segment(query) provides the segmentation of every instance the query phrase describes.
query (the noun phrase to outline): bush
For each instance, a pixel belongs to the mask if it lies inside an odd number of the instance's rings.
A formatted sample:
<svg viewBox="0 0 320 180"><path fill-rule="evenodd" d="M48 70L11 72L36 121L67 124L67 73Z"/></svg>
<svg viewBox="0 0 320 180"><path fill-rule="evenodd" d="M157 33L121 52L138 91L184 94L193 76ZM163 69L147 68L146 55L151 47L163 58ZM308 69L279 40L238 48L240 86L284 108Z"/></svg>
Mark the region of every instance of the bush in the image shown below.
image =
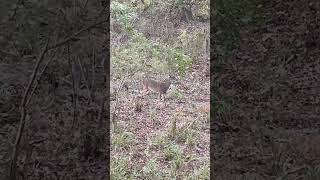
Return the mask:
<svg viewBox="0 0 320 180"><path fill-rule="evenodd" d="M192 62L192 60L189 56L184 54L183 50L176 48L171 48L167 46L147 39L143 34L136 31L132 31L131 40L129 43L124 46L120 47L112 48L111 55L111 70L115 77L119 77L121 74L125 73L124 71L134 72L136 71L153 73L160 74L167 74L171 72L177 71L180 75L184 75L186 71L190 66Z"/></svg>

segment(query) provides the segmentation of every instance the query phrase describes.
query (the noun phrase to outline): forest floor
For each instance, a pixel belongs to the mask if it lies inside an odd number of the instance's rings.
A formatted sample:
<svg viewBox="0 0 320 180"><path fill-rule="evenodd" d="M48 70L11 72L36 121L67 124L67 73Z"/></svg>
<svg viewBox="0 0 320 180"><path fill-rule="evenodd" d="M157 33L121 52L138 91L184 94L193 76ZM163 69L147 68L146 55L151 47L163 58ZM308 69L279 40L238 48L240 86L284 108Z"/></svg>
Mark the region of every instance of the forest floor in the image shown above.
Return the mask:
<svg viewBox="0 0 320 180"><path fill-rule="evenodd" d="M272 1L268 2L265 11L268 18L262 26L249 29L242 29L240 47L232 58L223 65L221 71L212 74L214 84L216 99L229 101L229 109L222 115L218 117L213 117L213 154L214 170L216 179L259 179L263 180L278 179L303 179L307 178L319 179L320 175L319 169L320 159L320 95L319 91L320 59L319 41L320 35L319 21L320 4L317 0L299 1ZM216 66L214 58L211 65Z"/></svg>
<svg viewBox="0 0 320 180"><path fill-rule="evenodd" d="M57 68L53 68L51 64L38 81L37 87L27 107L27 114L26 122L21 141L17 163L18 167L17 171L18 175L17 179L107 179L107 174L108 162L106 161L108 153L106 145L107 139L107 120L103 116L103 121L99 121L99 110L102 90L97 91L95 100L89 102L86 89L78 90L78 99L76 109L73 105L71 96L73 96L72 87L68 80L62 81L63 78L59 78L52 81L52 77L58 77ZM0 179L10 179L6 176L10 173L10 160L20 121L20 113L19 109L24 90L27 85L33 69L34 61L21 62L9 64L7 63L0 63L1 75L0 80L1 84L0 89L0 155L1 162L0 167ZM96 68L100 70L99 77L104 77L100 68ZM99 89L104 87L100 81ZM58 88L54 88L55 83L59 84Z"/></svg>
<svg viewBox="0 0 320 180"><path fill-rule="evenodd" d="M177 84L172 84L168 92L165 102L159 99L156 93L151 92L147 95L143 96L140 94L142 89L142 79L128 85L128 90L124 90L119 97L116 120L116 130L112 132L112 136L111 167L118 167L124 158L130 161L125 172L135 179L174 178L179 179L196 176L201 177L208 177L209 173L209 146L210 142L209 125L209 114L210 82L208 62L190 70L184 78L181 78ZM121 173L115 168L112 172L116 176ZM113 100L111 108L112 110L115 103ZM130 82L131 78L126 80ZM175 125L176 129L172 130ZM133 88L138 86L138 89Z"/></svg>
<svg viewBox="0 0 320 180"><path fill-rule="evenodd" d="M210 130L209 126L210 112L210 67L208 58L199 58L198 60L194 60L191 66L186 72L185 76L176 76L167 93L165 102L159 99L157 93L151 92L146 95L142 95L142 77L137 73L124 78L125 85L121 86L121 78L117 79L111 76L111 118L114 119L116 125L112 124L111 138L112 142L111 153L111 177L117 179L209 179L210 169ZM155 17L147 14L138 20L135 25L138 31L148 35L148 39L155 42L167 39L171 41L177 41L182 29L186 30L190 34L201 32L201 29L208 29L209 23L189 22L185 22L159 14ZM112 46L122 46L116 40L111 38ZM155 80L159 80L156 73L151 75ZM117 96L118 87L123 87ZM151 76L146 71L145 76ZM115 115L112 116L115 108L116 110ZM148 27L143 25L148 23Z"/></svg>

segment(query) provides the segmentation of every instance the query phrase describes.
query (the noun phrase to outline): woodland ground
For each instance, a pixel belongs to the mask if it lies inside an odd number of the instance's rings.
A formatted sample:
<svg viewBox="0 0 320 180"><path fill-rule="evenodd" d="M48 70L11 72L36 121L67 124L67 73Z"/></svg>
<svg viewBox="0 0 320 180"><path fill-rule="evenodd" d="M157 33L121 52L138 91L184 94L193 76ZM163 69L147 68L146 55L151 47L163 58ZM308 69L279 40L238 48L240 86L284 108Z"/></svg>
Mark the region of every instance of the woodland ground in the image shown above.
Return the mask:
<svg viewBox="0 0 320 180"><path fill-rule="evenodd" d="M209 58L201 46L209 40L208 1L202 1L204 14L207 20L190 20L190 9L181 1L177 1L173 4L168 1L158 1L131 2L113 1L113 12L119 13L115 16L116 23L111 22L111 40L108 36L109 30L105 23L108 16L103 1L59 1L55 3L44 1L1 2L1 30L0 93L0 179L8 179L13 148L20 147L17 160L12 162L17 165L16 179L107 179L109 150L111 147L111 164L110 168L112 179L169 179L196 178L209 180ZM156 96L152 94L139 99L140 85L140 75L133 73L143 65L142 61L156 63L154 67L168 70L164 58L172 63L174 68L179 68L176 72L176 80L169 92L165 108L159 106ZM114 101L113 86L122 80L122 69L129 70L130 76L125 78L126 88L120 90L116 97L118 103L115 116L113 116ZM117 51L111 57L111 94L110 101L103 103L107 94L105 77L110 77L105 65L108 59L108 52L113 50ZM112 124L111 138L112 146L108 146L107 141L109 130L107 109L110 102L112 116L117 124ZM26 116L20 120L22 99L27 87L32 88L28 96L25 108ZM37 58L42 60L31 87L27 85L33 73ZM20 122L26 122L22 133L20 146L15 145ZM40 53L48 41L50 48L41 59ZM135 111L137 98L141 106L141 111ZM155 2L150 11L145 11L151 2ZM185 77L177 74L185 70ZM110 40L111 50L107 47ZM182 44L189 48L181 48ZM63 42L53 46L56 42ZM210 48L205 48L207 53Z"/></svg>
<svg viewBox="0 0 320 180"><path fill-rule="evenodd" d="M175 89L181 93L179 97L168 95L165 108L163 102L159 102L157 94L150 94L144 97L139 97L139 93L134 91L133 86L129 85L128 90L122 93L119 97L119 102L116 119L117 123L116 128L116 132L112 131L112 143L111 160L114 176L120 178L120 174L124 173L126 178L141 179L152 179L156 178L165 179L173 178L180 179L188 177L191 178L194 176L206 178L209 174L209 150L210 138L208 122L209 120L209 109L205 109L209 107L209 77L204 70L202 74L200 69L193 69L189 75L179 81L179 85L175 85ZM141 110L136 110L138 102L141 106ZM176 126L176 130L172 131L173 126ZM119 166L126 167L120 170ZM116 102L114 100L111 105Z"/></svg>
<svg viewBox="0 0 320 180"><path fill-rule="evenodd" d="M105 72L103 61L108 53L107 10L99 2L67 1L0 1L0 42L1 46L0 67L0 179L9 179L11 161L14 148L19 147L17 161L12 161L17 165L16 174L16 179L106 179L108 175L108 152L107 141L108 135L107 116L101 105L107 93L104 80ZM19 146L15 144L21 122L25 122L21 135ZM67 40L46 51L43 50L47 42L52 46L63 39ZM21 106L23 97L29 86L31 91L26 95L25 106ZM28 85L34 71L35 78L32 84ZM70 36L80 38L71 42ZM25 107L25 116L22 116L22 107ZM39 53L45 52L42 59ZM39 62L39 68L35 69L37 62Z"/></svg>
<svg viewBox="0 0 320 180"><path fill-rule="evenodd" d="M211 149L213 163L214 179L226 180L231 179L310 179L319 180L320 134L319 84L320 64L320 27L320 2L316 0L266 1L263 6L266 19L261 25L252 28L242 27L240 31L240 47L225 61L218 61L216 45L220 43L213 38L211 42L211 83L213 90L211 97L211 112L213 136ZM105 146L107 125L104 120L108 117L101 116L101 100L105 92L103 79L104 71L102 53L108 51L105 45L109 40L100 35L94 38L87 36L73 46L76 53L81 53L82 62L86 70L81 70L76 62L71 62L72 68L68 65L66 49L49 53L48 57L54 59L50 63L41 65L42 73L37 82L37 87L28 107L26 130L21 145L21 153L18 159L18 174L30 179L53 179L59 177L67 179L106 179L108 147ZM209 179L209 125L208 121L209 73L208 59L198 58L186 72L186 77L179 76L168 93L167 108L158 103L156 95L152 93L144 97L140 96L140 75L129 76L125 78L126 88L120 90L115 118L116 126L112 131L111 170L114 179L141 178L149 179L162 178L191 179L195 177ZM3 34L20 32L22 25L31 26L22 17L21 24L1 24L1 39L0 90L0 179L7 179L11 154L17 132L20 116L19 108L25 88L32 73L35 62L33 57L42 46L43 39L31 41L36 43L35 49L28 49L30 45L21 40L24 35L4 36ZM135 28L150 40L157 41L163 37L168 41L176 41L175 37L184 29L188 29L184 35L188 35L201 29L206 29L208 24L201 22L181 20L179 13L167 20L166 13L158 15L158 22L152 19L153 15L146 13L135 24ZM87 46L93 38L98 49L95 75L90 71L92 54L78 47L83 45ZM76 74L77 106L73 104L72 78L70 74L71 68L79 73L84 71L86 75ZM121 46L129 41L128 35L122 32L120 27L120 35L115 38L111 45ZM12 56L13 48L9 42L17 42L15 51L27 56ZM59 14L56 21L52 21L50 25L56 30L61 21ZM91 84L96 86L95 98L91 99L88 92L92 92ZM120 84L121 76L111 78L113 84ZM16 13L21 15L29 6L19 7ZM117 99L111 95L111 113ZM35 29L25 28L26 33L35 34ZM73 118L76 117L76 128L71 130ZM76 21L74 31L82 27ZM139 103L142 110L135 110ZM11 26L17 28L12 31Z"/></svg>
<svg viewBox="0 0 320 180"><path fill-rule="evenodd" d="M262 25L251 28L241 28L240 35L240 46L235 52L232 57L220 64L216 61L217 57L214 51L211 61L213 67L212 82L214 90L213 95L214 99L229 105L223 113L213 115L213 156L215 179L266 179L320 179L319 165L320 161L320 112L319 105L320 95L319 91L320 59L319 40L320 36L320 3L316 0L303 1L299 0L286 1L271 1L265 2L264 11L267 18Z"/></svg>
<svg viewBox="0 0 320 180"><path fill-rule="evenodd" d="M111 54L111 65L123 68L111 69L111 117L114 121L111 133L112 146L111 151L111 177L115 179L209 179L209 149L210 140L209 127L209 107L210 91L209 56L205 56L202 48L190 47L190 49L181 49L184 53L189 50L196 50L200 57L192 60L191 66L186 71L184 76L174 72L163 72L157 68L166 62L166 48L162 51L159 60L152 52L157 50L158 45L149 42L156 42L170 48L176 41L179 46L183 44L179 38L184 31L187 36L187 43L192 40L194 34L207 32L203 35L209 35L209 22L189 21L181 20L181 16L174 7L170 12L169 5L161 7L161 2L142 14L134 24L134 29L143 33L140 37L147 37L147 40L134 44L137 39L123 38L129 36L126 31L115 31L116 23L111 26L111 47L124 49ZM142 97L142 78L149 75L158 81L168 77L169 73L173 73L176 78L168 91L165 106L163 101L159 102L157 94L152 92ZM152 66L154 61L158 63L153 70L148 70L146 64ZM131 69L127 77L125 72L118 74L123 69ZM160 9L151 9L160 5ZM206 40L201 38L201 44ZM130 52L123 55L123 51ZM149 43L144 47L145 42ZM148 49L153 50L148 53ZM137 65L132 67L138 61ZM122 79L124 85L121 85Z"/></svg>

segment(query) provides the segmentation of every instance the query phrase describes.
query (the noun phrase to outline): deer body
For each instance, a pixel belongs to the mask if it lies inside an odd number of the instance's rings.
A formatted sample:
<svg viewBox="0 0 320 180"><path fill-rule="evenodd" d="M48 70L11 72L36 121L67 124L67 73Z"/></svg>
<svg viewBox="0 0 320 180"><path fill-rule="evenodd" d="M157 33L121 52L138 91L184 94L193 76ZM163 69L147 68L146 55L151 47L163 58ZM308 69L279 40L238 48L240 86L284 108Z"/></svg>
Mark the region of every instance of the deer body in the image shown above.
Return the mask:
<svg viewBox="0 0 320 180"><path fill-rule="evenodd" d="M156 81L149 78L145 78L142 83L143 85L143 89L144 91L148 91L149 89L153 91L154 92L159 93L160 101L161 99L161 95L165 95L167 91L171 84L169 80L167 80L163 82Z"/></svg>

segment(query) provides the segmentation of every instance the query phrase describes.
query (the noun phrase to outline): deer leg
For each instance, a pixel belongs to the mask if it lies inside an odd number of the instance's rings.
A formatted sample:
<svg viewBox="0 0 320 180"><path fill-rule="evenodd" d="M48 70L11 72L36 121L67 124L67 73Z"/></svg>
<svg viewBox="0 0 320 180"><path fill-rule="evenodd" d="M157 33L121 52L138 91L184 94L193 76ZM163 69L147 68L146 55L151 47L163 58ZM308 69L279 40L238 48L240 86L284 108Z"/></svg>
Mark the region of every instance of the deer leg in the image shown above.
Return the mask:
<svg viewBox="0 0 320 180"><path fill-rule="evenodd" d="M143 90L142 91L143 95L146 95L148 91L148 88L145 86L143 86Z"/></svg>

